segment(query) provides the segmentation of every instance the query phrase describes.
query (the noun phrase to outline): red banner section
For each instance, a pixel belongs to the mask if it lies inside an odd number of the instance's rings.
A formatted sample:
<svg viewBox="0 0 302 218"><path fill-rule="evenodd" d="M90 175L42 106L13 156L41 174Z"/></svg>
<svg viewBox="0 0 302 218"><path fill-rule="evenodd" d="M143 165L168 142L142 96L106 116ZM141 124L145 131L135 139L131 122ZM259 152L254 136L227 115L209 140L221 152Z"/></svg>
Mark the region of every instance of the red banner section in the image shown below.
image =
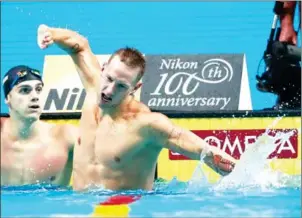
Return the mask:
<svg viewBox="0 0 302 218"><path fill-rule="evenodd" d="M232 156L236 159L239 159L241 155L245 150L246 147L253 144L256 141L257 137L264 133L267 130L263 129L253 129L251 130L192 130L193 134L194 133L211 145L219 148L223 151ZM294 131L294 134L287 140L281 143L280 144L280 140L275 142L279 144L276 148L274 152L269 155L268 159L274 158L283 159L297 158L298 154L298 131L295 129L276 129L271 131L270 131L269 135L275 136L274 135L279 132L284 132ZM175 152L169 151L169 160L189 160L189 158L180 154Z"/></svg>

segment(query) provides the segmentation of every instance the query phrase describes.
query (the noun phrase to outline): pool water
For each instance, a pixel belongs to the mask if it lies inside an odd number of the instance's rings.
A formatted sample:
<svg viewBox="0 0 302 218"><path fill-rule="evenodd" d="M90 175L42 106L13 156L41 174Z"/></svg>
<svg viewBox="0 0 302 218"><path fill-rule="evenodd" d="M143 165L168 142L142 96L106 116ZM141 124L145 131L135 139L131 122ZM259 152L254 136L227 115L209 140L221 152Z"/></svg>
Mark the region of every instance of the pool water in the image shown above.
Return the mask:
<svg viewBox="0 0 302 218"><path fill-rule="evenodd" d="M66 216L73 217L86 217L91 216L94 210L94 206L104 201L114 195L141 195L140 199L130 204L130 208L129 217L182 217L186 216L191 217L301 217L301 189L300 180L295 177L296 182L292 182L291 186L283 186L266 188L266 190L258 186L250 187L232 188L224 190L218 190L208 187L198 187L198 184L193 185L189 183L180 182L175 179L169 182L159 180L155 182L154 190L149 192L139 191L115 192L103 190L96 190L84 193L73 192L71 189L56 187L49 185L33 185L18 187L2 187L2 203L1 217L62 217Z"/></svg>

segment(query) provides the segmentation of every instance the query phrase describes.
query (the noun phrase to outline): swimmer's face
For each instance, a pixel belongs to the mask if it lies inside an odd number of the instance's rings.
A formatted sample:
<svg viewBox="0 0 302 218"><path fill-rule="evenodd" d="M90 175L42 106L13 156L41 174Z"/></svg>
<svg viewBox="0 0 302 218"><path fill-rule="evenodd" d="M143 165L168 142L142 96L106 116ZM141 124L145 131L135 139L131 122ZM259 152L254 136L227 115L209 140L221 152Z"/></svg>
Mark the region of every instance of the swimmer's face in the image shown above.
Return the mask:
<svg viewBox="0 0 302 218"><path fill-rule="evenodd" d="M10 109L10 113L12 113L22 118L27 118L38 119L41 113L42 109L41 100L41 96L43 88L43 85L41 81L37 80L31 80L29 81L25 81L18 84L11 90L7 97L6 102L8 105Z"/></svg>
<svg viewBox="0 0 302 218"><path fill-rule="evenodd" d="M103 69L101 75L101 94L100 105L106 107L110 107L119 105L123 100L128 95L135 92L142 84L137 82L138 75L140 71L140 67L132 68L121 61L119 56L117 54Z"/></svg>

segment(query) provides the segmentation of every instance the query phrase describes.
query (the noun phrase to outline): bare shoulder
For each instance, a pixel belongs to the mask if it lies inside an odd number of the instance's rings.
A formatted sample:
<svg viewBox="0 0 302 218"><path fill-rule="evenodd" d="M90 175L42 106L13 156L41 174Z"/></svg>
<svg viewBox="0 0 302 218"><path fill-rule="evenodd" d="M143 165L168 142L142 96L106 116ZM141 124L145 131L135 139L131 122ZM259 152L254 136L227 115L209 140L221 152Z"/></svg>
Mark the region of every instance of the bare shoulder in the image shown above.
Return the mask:
<svg viewBox="0 0 302 218"><path fill-rule="evenodd" d="M49 128L52 129L52 133L53 132L55 136L63 136L67 134L69 134L73 132L78 130L78 127L76 125L68 123L64 123L66 124L50 124Z"/></svg>
<svg viewBox="0 0 302 218"><path fill-rule="evenodd" d="M40 132L47 135L51 137L58 137L61 131L62 131L61 126L63 126L55 123L44 121L39 120L38 123L38 128Z"/></svg>
<svg viewBox="0 0 302 218"><path fill-rule="evenodd" d="M138 117L143 126L147 127L150 130L160 130L164 128L165 128L171 124L171 122L167 116L161 113L155 112L140 112Z"/></svg>
<svg viewBox="0 0 302 218"><path fill-rule="evenodd" d="M151 114L151 111L149 107L144 104L140 102L138 102L140 111L143 112L150 112Z"/></svg>
<svg viewBox="0 0 302 218"><path fill-rule="evenodd" d="M53 123L45 121L43 121L39 120L38 123L38 127L40 132L45 133L46 133L51 136L53 135L56 136L56 132L60 130L57 129L58 124Z"/></svg>
<svg viewBox="0 0 302 218"><path fill-rule="evenodd" d="M150 108L141 102L138 101L134 99L130 102L132 103L130 104L128 109L130 110L128 111L137 112L135 113L147 112L151 112Z"/></svg>
<svg viewBox="0 0 302 218"><path fill-rule="evenodd" d="M131 103L127 105L124 109L123 118L126 120L134 121L143 124L145 119L145 115L146 116L151 113L150 109L147 106L140 102L134 99L132 99Z"/></svg>
<svg viewBox="0 0 302 218"><path fill-rule="evenodd" d="M163 114L155 112L140 112L138 118L140 121L140 133L144 138L144 139L152 144L152 145L162 147L162 146L174 131L174 127L172 123L169 119L168 117Z"/></svg>
<svg viewBox="0 0 302 218"><path fill-rule="evenodd" d="M73 147L73 146L77 139L79 135L78 132L78 126L69 123L63 124L53 124L47 123L48 127L47 127L51 133L52 137L62 140L69 148Z"/></svg>

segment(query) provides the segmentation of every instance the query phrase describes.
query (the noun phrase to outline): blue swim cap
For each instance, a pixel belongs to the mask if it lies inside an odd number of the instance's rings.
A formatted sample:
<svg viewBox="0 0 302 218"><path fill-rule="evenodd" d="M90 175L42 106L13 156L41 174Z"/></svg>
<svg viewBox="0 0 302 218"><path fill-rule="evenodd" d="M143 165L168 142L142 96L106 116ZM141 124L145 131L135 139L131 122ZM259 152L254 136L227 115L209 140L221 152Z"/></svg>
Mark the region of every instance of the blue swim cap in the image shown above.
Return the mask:
<svg viewBox="0 0 302 218"><path fill-rule="evenodd" d="M39 80L43 83L41 75L39 71L29 67L30 66L23 65L19 65L10 69L5 75L3 79L3 86L5 99L14 86L24 81L35 80Z"/></svg>

